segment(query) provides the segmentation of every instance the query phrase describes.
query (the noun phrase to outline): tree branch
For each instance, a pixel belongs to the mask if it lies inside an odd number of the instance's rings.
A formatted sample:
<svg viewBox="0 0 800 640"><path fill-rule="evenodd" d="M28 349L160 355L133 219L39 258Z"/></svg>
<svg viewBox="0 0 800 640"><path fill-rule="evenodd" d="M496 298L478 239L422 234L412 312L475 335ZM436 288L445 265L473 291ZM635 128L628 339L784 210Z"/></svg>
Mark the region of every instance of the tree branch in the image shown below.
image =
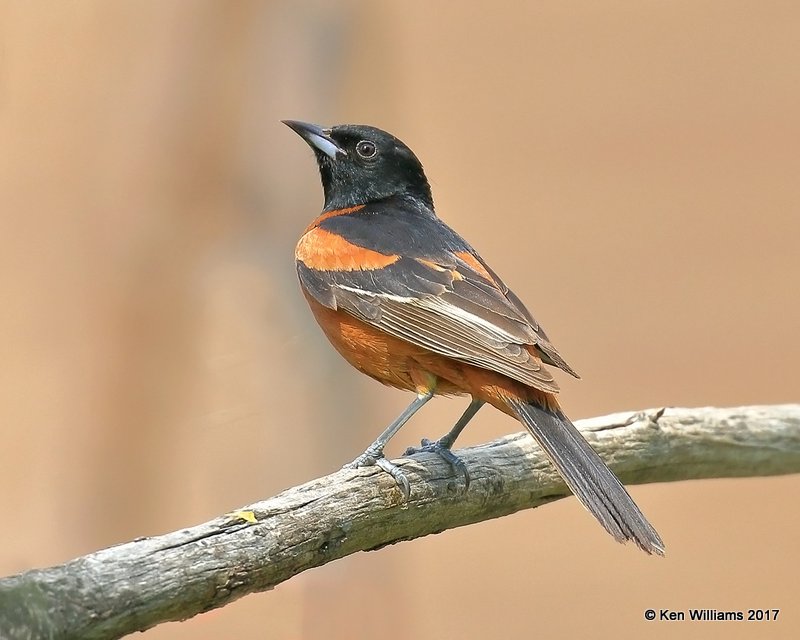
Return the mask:
<svg viewBox="0 0 800 640"><path fill-rule="evenodd" d="M451 468L434 454L419 454L399 461L412 484L411 499L405 504L392 479L374 467L333 473L203 524L161 536L137 540L105 549L57 566L0 579L0 627L4 638L81 638L85 640L115 638L168 621L183 619L226 604L246 594L267 590L301 572L348 555L532 508L569 495L560 478L531 438L522 433L458 452L470 470L471 486L465 494L463 478L455 477ZM618 414L577 422L587 439L626 484L706 478L779 475L800 472L800 405L728 408L670 409Z"/></svg>

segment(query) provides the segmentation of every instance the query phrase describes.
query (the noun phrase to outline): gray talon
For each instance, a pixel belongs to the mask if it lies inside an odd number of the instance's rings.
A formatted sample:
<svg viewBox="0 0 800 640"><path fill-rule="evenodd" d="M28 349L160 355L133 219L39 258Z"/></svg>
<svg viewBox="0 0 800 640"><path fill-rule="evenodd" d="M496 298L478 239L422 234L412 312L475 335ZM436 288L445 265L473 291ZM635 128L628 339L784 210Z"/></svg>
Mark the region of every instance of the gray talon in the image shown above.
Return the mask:
<svg viewBox="0 0 800 640"><path fill-rule="evenodd" d="M354 469L371 466L377 466L382 470L390 475L395 481L404 497L405 501L408 501L410 494L410 484L407 478L400 468L385 458L382 453L368 450L351 462L344 465L342 469Z"/></svg>
<svg viewBox="0 0 800 640"><path fill-rule="evenodd" d="M409 447L403 455L408 456L421 452L434 453L450 464L454 471L464 476L465 482L465 492L469 488L471 480L469 471L463 460L453 453L448 445L440 440L434 441L427 439L422 439L420 448Z"/></svg>
<svg viewBox="0 0 800 640"><path fill-rule="evenodd" d="M384 471L392 476L403 494L405 501L408 501L410 494L410 484L407 478L400 468L385 458L381 458L375 461L375 465L379 467Z"/></svg>

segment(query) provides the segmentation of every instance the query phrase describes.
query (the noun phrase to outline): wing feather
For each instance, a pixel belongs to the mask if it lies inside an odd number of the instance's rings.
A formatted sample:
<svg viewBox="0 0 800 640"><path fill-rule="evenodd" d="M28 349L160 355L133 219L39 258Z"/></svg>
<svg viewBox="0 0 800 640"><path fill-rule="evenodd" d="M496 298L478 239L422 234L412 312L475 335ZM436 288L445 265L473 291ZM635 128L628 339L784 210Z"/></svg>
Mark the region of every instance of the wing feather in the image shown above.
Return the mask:
<svg viewBox="0 0 800 640"><path fill-rule="evenodd" d="M298 274L305 288L317 301L331 309L342 309L365 322L394 336L453 359L495 371L547 392L557 392L558 387L552 375L541 363L554 365L577 377L550 342L544 332L519 299L462 239L437 219L416 222L422 225L434 225L429 234L415 236L418 247L406 244L406 251L393 263L382 268L344 271L320 271L298 262ZM357 246L367 246L388 254L395 252L393 235L374 236L367 232L368 222L356 216L341 216L324 221L325 225L338 225L335 231L344 234ZM398 230L409 234L404 218L387 218L384 224L399 225ZM440 245L434 243L434 238L448 240Z"/></svg>

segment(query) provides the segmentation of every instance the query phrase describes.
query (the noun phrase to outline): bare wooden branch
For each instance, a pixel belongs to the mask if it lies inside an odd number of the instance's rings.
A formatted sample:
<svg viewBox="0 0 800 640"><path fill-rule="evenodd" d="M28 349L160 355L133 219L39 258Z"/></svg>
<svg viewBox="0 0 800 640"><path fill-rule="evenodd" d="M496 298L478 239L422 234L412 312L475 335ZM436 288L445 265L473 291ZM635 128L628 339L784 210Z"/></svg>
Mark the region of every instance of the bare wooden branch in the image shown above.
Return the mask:
<svg viewBox="0 0 800 640"><path fill-rule="evenodd" d="M463 481L437 456L423 453L399 461L412 483L412 496L406 504L391 478L373 468L339 471L198 526L105 549L58 566L0 579L0 637L11 639L24 638L113 639L167 621L180 620L223 605L249 593L267 590L303 571L355 553L536 507L568 495L566 488L531 438L522 433L458 452L470 470L472 482L465 494ZM670 409L617 414L578 422L586 437L624 482L631 484L704 478L778 475L800 472L800 405L728 408Z"/></svg>

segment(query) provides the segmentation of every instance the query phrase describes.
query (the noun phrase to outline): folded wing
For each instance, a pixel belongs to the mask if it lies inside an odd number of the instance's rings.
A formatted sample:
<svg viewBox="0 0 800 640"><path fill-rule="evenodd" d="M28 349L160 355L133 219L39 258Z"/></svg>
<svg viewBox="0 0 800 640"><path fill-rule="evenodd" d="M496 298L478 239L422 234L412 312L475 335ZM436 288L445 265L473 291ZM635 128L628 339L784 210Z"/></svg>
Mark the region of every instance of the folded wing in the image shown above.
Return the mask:
<svg viewBox="0 0 800 640"><path fill-rule="evenodd" d="M299 262L298 273L306 288L319 302L329 307L343 309L361 320L394 336L447 357L497 372L546 392L555 393L559 387L543 363L554 365L573 375L577 375L562 358L521 302L483 262L471 251L440 251L435 259L402 257L387 267L369 270L327 271L314 270Z"/></svg>

